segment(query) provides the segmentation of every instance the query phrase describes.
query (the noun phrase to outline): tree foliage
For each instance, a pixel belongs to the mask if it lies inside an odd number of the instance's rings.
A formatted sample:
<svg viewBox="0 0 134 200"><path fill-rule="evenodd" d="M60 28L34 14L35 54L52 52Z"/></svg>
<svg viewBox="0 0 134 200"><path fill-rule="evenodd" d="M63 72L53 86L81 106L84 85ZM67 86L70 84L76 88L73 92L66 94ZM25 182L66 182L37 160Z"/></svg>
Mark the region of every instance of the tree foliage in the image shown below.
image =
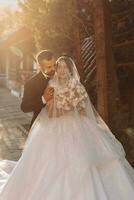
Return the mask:
<svg viewBox="0 0 134 200"><path fill-rule="evenodd" d="M20 2L20 6L22 10L22 16L24 21L30 29L32 29L36 44L36 46L38 50L46 48L49 48L54 50L58 52L65 51L69 49L73 48L73 33L77 22L75 4L73 0L68 1L62 0L31 0L26 0L22 2Z"/></svg>
<svg viewBox="0 0 134 200"><path fill-rule="evenodd" d="M18 15L19 15L17 11L12 11L11 9L7 8L1 8L0 11L0 36L3 40L3 36L4 37L8 36L11 32L13 32L17 29L19 28L19 24Z"/></svg>

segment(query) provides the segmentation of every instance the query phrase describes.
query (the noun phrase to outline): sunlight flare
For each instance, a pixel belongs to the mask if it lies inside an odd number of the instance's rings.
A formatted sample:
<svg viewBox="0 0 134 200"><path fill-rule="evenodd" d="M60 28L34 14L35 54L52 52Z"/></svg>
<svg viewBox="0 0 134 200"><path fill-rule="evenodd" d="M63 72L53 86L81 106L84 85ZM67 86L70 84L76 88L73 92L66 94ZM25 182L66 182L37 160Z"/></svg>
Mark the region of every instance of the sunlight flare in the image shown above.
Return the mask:
<svg viewBox="0 0 134 200"><path fill-rule="evenodd" d="M9 7L13 9L16 9L18 7L18 3L17 0L0 0L0 7Z"/></svg>

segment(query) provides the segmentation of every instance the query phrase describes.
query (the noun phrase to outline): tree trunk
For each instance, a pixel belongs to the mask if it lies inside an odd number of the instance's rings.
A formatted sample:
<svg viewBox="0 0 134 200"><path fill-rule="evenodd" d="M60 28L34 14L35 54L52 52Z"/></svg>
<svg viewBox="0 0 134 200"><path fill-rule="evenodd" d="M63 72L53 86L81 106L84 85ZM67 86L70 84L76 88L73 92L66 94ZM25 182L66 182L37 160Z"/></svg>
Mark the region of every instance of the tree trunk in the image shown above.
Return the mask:
<svg viewBox="0 0 134 200"><path fill-rule="evenodd" d="M116 126L118 122L117 107L118 95L118 91L117 80L115 70L116 68L113 56L112 46L111 27L109 3L107 0L95 0L94 2L93 0L94 25L96 44L96 55L97 77L97 107L98 111L102 117L108 124L110 127L116 130Z"/></svg>

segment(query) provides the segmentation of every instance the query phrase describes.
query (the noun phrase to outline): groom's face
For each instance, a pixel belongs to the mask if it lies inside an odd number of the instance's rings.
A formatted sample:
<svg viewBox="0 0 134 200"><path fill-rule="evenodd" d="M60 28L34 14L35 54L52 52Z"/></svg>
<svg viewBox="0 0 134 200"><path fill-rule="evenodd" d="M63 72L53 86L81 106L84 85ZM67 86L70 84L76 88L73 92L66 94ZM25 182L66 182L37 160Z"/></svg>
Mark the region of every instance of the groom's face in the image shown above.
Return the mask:
<svg viewBox="0 0 134 200"><path fill-rule="evenodd" d="M54 76L55 72L55 70L56 62L54 58L50 59L52 60L44 60L46 59L42 60L42 61L40 65L42 72L46 74L51 77Z"/></svg>

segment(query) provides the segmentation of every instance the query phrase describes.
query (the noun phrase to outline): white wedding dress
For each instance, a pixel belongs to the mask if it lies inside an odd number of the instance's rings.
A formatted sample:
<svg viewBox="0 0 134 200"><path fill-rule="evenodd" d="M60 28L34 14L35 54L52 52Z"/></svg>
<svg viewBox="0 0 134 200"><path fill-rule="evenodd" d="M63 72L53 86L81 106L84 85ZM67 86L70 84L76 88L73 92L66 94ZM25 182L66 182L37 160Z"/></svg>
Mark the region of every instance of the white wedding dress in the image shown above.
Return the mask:
<svg viewBox="0 0 134 200"><path fill-rule="evenodd" d="M18 162L16 162L5 160L0 162L0 200L134 200L134 171L133 169L125 158L125 152L120 142L110 133L108 129L96 124L95 120L89 118L85 115L76 115L76 113L72 111L66 113L58 117L49 117L46 108L43 108L33 125L31 129L21 157Z"/></svg>

